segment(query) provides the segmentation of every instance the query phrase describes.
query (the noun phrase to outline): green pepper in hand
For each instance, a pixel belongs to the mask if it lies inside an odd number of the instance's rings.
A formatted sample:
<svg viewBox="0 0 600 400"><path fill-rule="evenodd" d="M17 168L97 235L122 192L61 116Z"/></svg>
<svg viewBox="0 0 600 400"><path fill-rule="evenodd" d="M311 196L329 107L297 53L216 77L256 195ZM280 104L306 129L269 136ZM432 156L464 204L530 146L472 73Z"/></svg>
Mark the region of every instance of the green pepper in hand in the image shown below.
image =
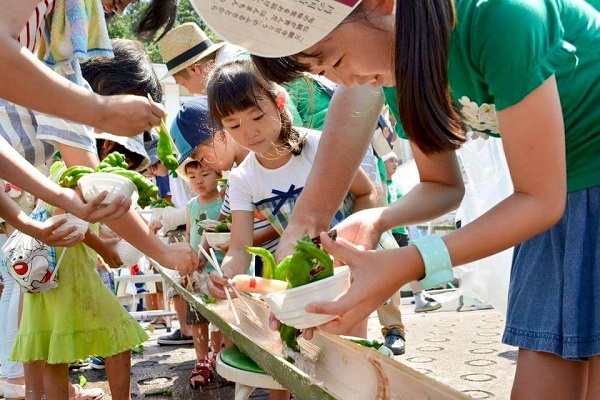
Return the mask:
<svg viewBox="0 0 600 400"><path fill-rule="evenodd" d="M158 132L159 136L157 146L157 153L161 162L167 170L171 171L175 171L179 165L177 158L173 155L174 153L171 139L165 124L165 119L163 118L159 127Z"/></svg>

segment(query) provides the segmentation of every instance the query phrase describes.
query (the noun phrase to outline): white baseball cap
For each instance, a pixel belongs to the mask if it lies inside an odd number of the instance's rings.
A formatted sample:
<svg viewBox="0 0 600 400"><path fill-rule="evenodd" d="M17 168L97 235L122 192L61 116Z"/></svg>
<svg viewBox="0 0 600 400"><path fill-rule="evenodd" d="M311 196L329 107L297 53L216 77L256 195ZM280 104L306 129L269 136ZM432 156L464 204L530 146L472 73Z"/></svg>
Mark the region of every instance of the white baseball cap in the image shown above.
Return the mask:
<svg viewBox="0 0 600 400"><path fill-rule="evenodd" d="M285 0L237 3L232 4L218 0L192 0L192 4L201 17L213 31L225 40L246 49L252 54L271 58L288 56L302 52L324 38L348 16L361 2L361 0Z"/></svg>

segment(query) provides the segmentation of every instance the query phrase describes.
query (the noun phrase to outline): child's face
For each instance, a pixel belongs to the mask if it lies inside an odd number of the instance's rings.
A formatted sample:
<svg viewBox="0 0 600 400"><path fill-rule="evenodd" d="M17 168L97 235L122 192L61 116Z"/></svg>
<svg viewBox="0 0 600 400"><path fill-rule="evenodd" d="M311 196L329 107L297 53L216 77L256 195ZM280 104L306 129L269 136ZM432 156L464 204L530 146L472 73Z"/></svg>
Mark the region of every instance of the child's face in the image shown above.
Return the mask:
<svg viewBox="0 0 600 400"><path fill-rule="evenodd" d="M227 142L229 141L229 135L225 132L217 132L213 140L206 141L200 145L190 154L190 158L192 158L199 162L204 167L219 171L228 171L234 166L235 156L233 146L227 146Z"/></svg>
<svg viewBox="0 0 600 400"><path fill-rule="evenodd" d="M221 122L224 128L239 145L246 149L264 157L273 157L277 155L277 148L280 143L281 123L280 112L272 100L265 95L264 97L258 97L258 103L259 107L254 106L242 111L236 112L222 119Z"/></svg>
<svg viewBox="0 0 600 400"><path fill-rule="evenodd" d="M211 169L194 166L186 167L186 173L192 190L200 196L210 196L218 193L218 189L216 180L219 178L219 174L215 171Z"/></svg>
<svg viewBox="0 0 600 400"><path fill-rule="evenodd" d="M305 51L308 54L321 54L321 57L299 57L300 61L310 65L310 73L323 75L334 82L348 87L369 84L375 86L395 86L393 58L394 33L393 35L394 20L393 16L384 11L370 14L368 21L365 16L355 21L342 23L323 39ZM382 9L388 1L380 2Z"/></svg>

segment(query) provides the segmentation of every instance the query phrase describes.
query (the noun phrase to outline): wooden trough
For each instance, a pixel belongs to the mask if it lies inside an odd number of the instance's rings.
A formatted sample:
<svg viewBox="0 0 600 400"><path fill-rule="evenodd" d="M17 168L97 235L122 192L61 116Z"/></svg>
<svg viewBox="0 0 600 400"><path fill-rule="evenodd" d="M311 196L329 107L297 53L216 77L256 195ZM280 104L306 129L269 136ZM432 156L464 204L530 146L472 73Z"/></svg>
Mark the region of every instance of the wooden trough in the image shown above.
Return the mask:
<svg viewBox="0 0 600 400"><path fill-rule="evenodd" d="M226 301L221 301L215 304L206 305L199 298L184 288L160 267L157 268L168 284L206 318L216 326L246 354L278 382L301 400L324 399L357 400L418 399L469 399L464 394L438 382L372 349L361 346L337 336L317 331L310 342L300 338L301 355L294 357L294 363L286 361L287 354L283 354L278 332L270 330L268 324L269 310L263 302L249 297L244 297L259 319L253 317L240 299L233 299L241 324L236 325L231 311Z"/></svg>

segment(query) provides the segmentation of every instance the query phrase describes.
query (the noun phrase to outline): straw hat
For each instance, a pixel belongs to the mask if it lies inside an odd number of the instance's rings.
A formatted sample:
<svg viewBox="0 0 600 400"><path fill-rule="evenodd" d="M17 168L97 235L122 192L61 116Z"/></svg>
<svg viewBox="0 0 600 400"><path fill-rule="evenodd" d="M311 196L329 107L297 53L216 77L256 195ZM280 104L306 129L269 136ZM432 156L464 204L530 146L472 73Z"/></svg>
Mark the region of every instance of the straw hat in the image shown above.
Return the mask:
<svg viewBox="0 0 600 400"><path fill-rule="evenodd" d="M196 23L190 22L181 25L166 33L164 37L158 42L159 51L168 69L167 75L160 79L164 79L176 73L181 71L189 66L215 52L223 46L225 42L214 44Z"/></svg>

